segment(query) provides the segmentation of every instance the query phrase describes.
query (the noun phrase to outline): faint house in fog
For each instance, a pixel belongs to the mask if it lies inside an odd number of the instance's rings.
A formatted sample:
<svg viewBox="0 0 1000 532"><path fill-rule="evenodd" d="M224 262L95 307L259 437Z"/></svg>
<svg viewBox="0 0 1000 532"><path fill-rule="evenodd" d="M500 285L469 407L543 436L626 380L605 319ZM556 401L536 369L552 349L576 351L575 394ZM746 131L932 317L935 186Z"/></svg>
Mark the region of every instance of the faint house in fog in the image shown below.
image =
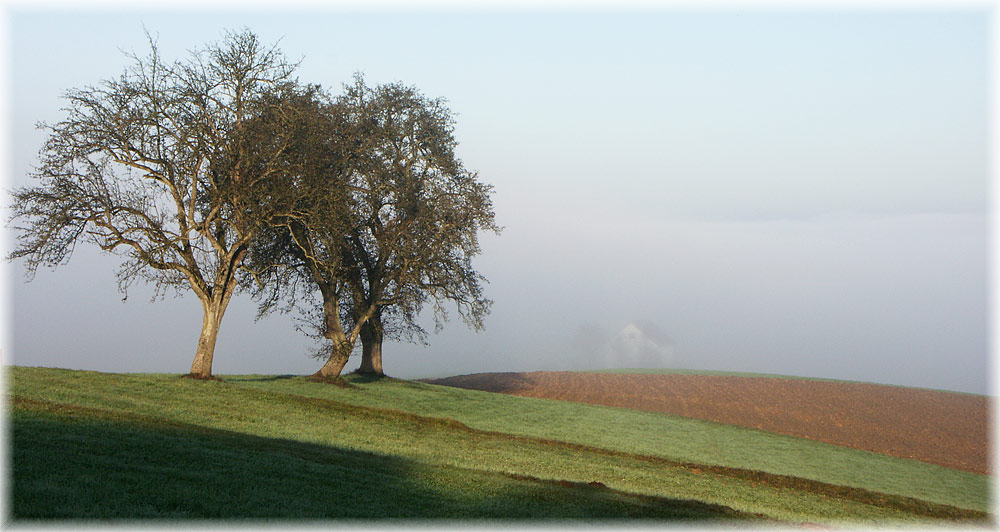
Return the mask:
<svg viewBox="0 0 1000 532"><path fill-rule="evenodd" d="M639 321L627 324L607 342L604 351L606 368L658 368L669 367L673 361L674 349L672 341L648 321Z"/></svg>

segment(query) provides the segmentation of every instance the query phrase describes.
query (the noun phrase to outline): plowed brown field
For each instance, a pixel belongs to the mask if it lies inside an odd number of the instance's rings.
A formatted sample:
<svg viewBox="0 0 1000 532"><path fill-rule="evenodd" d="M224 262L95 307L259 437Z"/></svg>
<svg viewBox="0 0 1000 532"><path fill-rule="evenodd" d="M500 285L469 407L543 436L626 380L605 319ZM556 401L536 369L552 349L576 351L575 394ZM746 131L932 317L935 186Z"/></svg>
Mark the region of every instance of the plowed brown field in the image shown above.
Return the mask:
<svg viewBox="0 0 1000 532"><path fill-rule="evenodd" d="M988 439L988 397L866 383L821 381L757 377L651 374L613 374L565 372L531 372L527 373L487 373L428 380L436 384L523 396L554 399L659 412L753 428L917 460L978 473L991 473Z"/></svg>

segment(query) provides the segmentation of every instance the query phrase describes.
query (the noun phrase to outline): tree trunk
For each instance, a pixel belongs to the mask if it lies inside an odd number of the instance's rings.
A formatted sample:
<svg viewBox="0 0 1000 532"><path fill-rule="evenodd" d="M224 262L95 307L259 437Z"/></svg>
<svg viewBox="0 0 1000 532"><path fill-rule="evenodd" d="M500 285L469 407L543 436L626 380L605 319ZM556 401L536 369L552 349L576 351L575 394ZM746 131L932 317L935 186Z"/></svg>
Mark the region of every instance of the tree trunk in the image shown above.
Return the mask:
<svg viewBox="0 0 1000 532"><path fill-rule="evenodd" d="M331 341L330 355L326 363L312 376L330 379L335 379L339 377L347 363L356 339L353 335L349 338L345 333L341 324L339 314L339 306L335 290L330 285L320 283L320 289L324 299L323 305L325 326L325 337Z"/></svg>
<svg viewBox="0 0 1000 532"><path fill-rule="evenodd" d="M194 377L204 379L212 377L212 366L217 336L225 309L222 301L203 301L203 324L190 374Z"/></svg>
<svg viewBox="0 0 1000 532"><path fill-rule="evenodd" d="M331 379L339 377L365 324L377 310L376 305L371 305L368 310L358 316L354 325L349 333L345 332L340 321L339 304L334 287L328 284L320 283L320 290L324 299L323 307L325 324L325 337L332 341L330 356L322 368L312 376Z"/></svg>
<svg viewBox="0 0 1000 532"><path fill-rule="evenodd" d="M320 377L330 379L335 379L339 377L347 363L349 359L349 355L351 350L343 339L333 339L334 344L331 348L331 352L330 356L326 362L317 372L313 374L313 377Z"/></svg>
<svg viewBox="0 0 1000 532"><path fill-rule="evenodd" d="M364 374L382 376L384 375L382 365L382 345L384 336L380 316L376 314L364 324L361 330L362 352L362 360L361 365L358 370L358 374Z"/></svg>
<svg viewBox="0 0 1000 532"><path fill-rule="evenodd" d="M235 272L242 260L246 250L241 246L229 260L229 268L218 273L214 285L214 290L207 291L201 298L203 309L203 325L190 375L196 378L207 379L212 377L212 367L217 337L223 317L236 288Z"/></svg>

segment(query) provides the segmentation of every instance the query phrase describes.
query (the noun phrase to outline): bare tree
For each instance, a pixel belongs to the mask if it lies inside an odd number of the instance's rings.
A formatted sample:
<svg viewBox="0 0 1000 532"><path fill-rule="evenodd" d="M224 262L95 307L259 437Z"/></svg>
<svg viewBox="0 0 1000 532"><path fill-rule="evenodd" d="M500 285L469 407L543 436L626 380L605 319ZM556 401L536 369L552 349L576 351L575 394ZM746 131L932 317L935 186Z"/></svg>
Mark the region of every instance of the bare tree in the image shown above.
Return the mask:
<svg viewBox="0 0 1000 532"><path fill-rule="evenodd" d="M470 325L479 329L491 303L482 293L483 278L471 267L471 258L479 253L478 230L497 231L490 199L491 189L463 167L454 152L453 117L442 100L429 100L410 87L394 84L370 88L359 75L336 101L312 108L316 133L296 157L312 162L312 167L302 169L297 185L302 191L295 213L275 219L266 237L251 249L249 262L262 265L283 264L285 268L269 270L268 279L258 284L256 294L261 300L261 314L284 304L285 312L305 302L306 329L325 341L319 356L327 359L314 377L333 378L339 377L359 339L362 343L362 372L382 374L381 349L384 337L426 338L416 319L426 304L433 304L438 327L447 319L446 303L451 301Z"/></svg>
<svg viewBox="0 0 1000 532"><path fill-rule="evenodd" d="M467 324L479 330L492 302L483 295L482 283L486 280L471 266L471 259L479 253L478 232L484 230L498 232L490 197L493 188L479 181L476 174L467 170L455 155L454 118L442 99L426 99L415 88L396 83L370 88L359 75L339 100L360 126L366 142L354 169L353 216L345 259L351 266L352 275L347 276L351 306L350 316L355 325L361 323L362 357L360 373L382 375L382 344L387 332L394 337L408 336L423 339L426 334L416 321L425 304L432 304L438 329L448 318L447 303L452 303Z"/></svg>
<svg viewBox="0 0 1000 532"><path fill-rule="evenodd" d="M285 102L295 108L303 130L309 132L285 154L290 172L295 176L290 188L295 190L295 205L282 215L272 218L260 239L251 246L247 259L249 269L255 272L251 286L255 296L260 301L259 316L278 308L285 313L297 308L305 314L300 329L324 342L317 356L341 363L337 369L316 373L322 377L336 377L340 373L356 343L363 322L342 321L340 309L345 305L349 277L356 274L350 257L345 256L355 203L351 191L355 186L353 172L366 141L358 135L360 129L341 105L321 97Z"/></svg>
<svg viewBox="0 0 1000 532"><path fill-rule="evenodd" d="M252 32L227 33L223 40L192 53L186 61L163 62L152 39L147 57L130 56L131 64L120 77L104 81L98 86L66 91L66 118L55 125L41 125L50 135L40 154L40 166L30 175L37 183L14 191L13 220L20 220L18 245L7 259L24 258L30 279L39 266L57 266L68 261L77 242L89 242L124 259L118 272L120 290L140 279L155 285L157 293L192 290L202 303L203 323L190 373L203 379L211 376L214 350L221 320L237 287L237 275L249 246L269 219L286 211L292 199L280 192L288 189L287 151L294 139L294 109L284 107L289 98L279 96L303 91L291 77L295 68L275 46L264 46Z"/></svg>

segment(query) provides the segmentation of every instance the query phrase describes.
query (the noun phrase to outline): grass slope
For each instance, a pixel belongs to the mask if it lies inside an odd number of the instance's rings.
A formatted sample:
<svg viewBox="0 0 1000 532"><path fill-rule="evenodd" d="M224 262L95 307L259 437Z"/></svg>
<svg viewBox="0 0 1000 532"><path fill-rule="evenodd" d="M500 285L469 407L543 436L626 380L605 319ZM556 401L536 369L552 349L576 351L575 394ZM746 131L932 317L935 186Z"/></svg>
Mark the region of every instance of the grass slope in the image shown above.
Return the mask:
<svg viewBox="0 0 1000 532"><path fill-rule="evenodd" d="M160 419L113 415L105 411L62 407L49 403L14 401L14 515L18 518L60 517L75 518L396 518L416 516L430 518L475 516L490 518L585 518L638 517L676 519L733 519L746 516L721 506L608 491L587 486L573 489L527 477L521 478L289 440L274 439L166 422Z"/></svg>
<svg viewBox="0 0 1000 532"><path fill-rule="evenodd" d="M891 456L747 428L664 414L554 400L520 397L406 381L383 380L349 389L335 387L303 386L300 378L280 378L269 380L258 376L230 377L231 382L283 392L386 408L395 408L426 416L453 419L477 429L557 440L602 448L687 462L750 469L916 498L938 503L985 511L991 503L988 476Z"/></svg>
<svg viewBox="0 0 1000 532"><path fill-rule="evenodd" d="M980 519L987 517L968 504L965 511L930 502L760 473L668 461L663 458L533 436L473 428L444 416L428 416L417 411L454 402L457 409L472 409L482 395L451 395L459 390L402 381L367 382L356 377L348 389L298 378L242 377L207 383L165 375L125 375L15 367L8 374L12 436L12 509L14 517L175 517L198 518L251 517L425 517L582 518L755 519L761 517L797 522L854 523L922 522L928 514L947 518ZM506 404L515 409L527 403Z"/></svg>

